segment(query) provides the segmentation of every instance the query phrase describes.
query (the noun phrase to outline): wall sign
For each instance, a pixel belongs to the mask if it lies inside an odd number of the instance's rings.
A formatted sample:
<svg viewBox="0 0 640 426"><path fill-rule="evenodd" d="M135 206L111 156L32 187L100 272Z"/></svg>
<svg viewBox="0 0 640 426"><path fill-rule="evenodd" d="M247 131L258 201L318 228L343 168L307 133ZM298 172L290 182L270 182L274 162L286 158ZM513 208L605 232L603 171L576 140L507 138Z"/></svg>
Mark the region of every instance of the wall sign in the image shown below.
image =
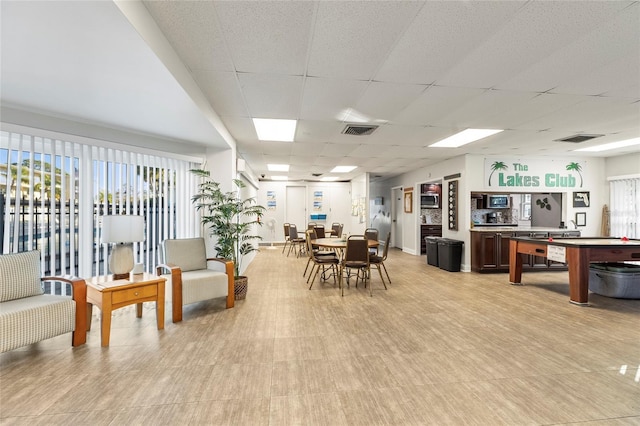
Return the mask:
<svg viewBox="0 0 640 426"><path fill-rule="evenodd" d="M484 162L485 176L485 187L502 190L523 189L564 189L573 188L578 189L583 187L583 174L586 174L587 160L578 158L575 162L568 161L533 159L505 159L485 158Z"/></svg>

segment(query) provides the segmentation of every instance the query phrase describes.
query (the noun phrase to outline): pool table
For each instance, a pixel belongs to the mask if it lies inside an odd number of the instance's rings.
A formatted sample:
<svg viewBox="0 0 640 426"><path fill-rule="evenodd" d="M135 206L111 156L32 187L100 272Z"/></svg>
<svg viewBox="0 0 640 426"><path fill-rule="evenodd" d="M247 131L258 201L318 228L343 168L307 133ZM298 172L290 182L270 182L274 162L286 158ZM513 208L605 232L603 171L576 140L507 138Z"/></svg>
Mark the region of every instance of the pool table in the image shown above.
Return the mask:
<svg viewBox="0 0 640 426"><path fill-rule="evenodd" d="M510 241L509 264L509 279L512 284L521 284L523 260L521 254L526 254L545 257L549 260L562 261L567 264L569 273L569 284L570 302L579 305L588 305L589 262L640 261L640 240L634 239L624 241L619 238L562 238L554 239L544 238L512 237Z"/></svg>

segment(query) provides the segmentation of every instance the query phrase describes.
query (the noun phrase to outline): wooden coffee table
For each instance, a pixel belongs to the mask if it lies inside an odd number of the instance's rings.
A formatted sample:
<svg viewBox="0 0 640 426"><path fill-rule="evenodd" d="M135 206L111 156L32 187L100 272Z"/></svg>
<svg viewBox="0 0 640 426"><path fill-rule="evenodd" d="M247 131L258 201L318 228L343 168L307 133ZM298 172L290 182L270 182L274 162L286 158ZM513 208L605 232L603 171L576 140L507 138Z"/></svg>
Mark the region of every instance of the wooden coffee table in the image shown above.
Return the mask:
<svg viewBox="0 0 640 426"><path fill-rule="evenodd" d="M158 330L164 329L165 283L166 279L149 273L131 274L129 279L122 279L114 280L113 275L109 275L93 277L87 281L87 329L90 330L93 304L101 310L101 347L109 346L112 311L135 303L137 317L142 318L142 303L156 301L157 326Z"/></svg>

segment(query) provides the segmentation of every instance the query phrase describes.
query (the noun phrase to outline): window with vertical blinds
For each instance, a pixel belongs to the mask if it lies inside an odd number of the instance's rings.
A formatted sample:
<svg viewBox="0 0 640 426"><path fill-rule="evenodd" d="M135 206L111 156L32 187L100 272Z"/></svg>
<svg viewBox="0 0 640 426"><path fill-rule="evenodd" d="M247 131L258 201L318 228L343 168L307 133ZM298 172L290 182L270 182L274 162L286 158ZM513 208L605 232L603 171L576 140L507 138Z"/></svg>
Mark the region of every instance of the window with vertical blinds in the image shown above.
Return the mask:
<svg viewBox="0 0 640 426"><path fill-rule="evenodd" d="M101 217L108 214L129 214L142 215L145 219L146 241L134 244L136 262L144 263L146 271L153 271L158 262L159 243L166 238L198 236L200 232L199 221L190 201L197 184L195 177L188 171L198 165L190 161L111 148L17 133L2 131L0 135L0 210L2 214L0 225L0 253L10 253L37 249L41 251L42 270L44 274L68 274L86 277L108 273L107 259L109 247L100 243Z"/></svg>
<svg viewBox="0 0 640 426"><path fill-rule="evenodd" d="M638 222L640 221L640 177L630 177L610 178L610 235L616 237L640 238L640 231Z"/></svg>

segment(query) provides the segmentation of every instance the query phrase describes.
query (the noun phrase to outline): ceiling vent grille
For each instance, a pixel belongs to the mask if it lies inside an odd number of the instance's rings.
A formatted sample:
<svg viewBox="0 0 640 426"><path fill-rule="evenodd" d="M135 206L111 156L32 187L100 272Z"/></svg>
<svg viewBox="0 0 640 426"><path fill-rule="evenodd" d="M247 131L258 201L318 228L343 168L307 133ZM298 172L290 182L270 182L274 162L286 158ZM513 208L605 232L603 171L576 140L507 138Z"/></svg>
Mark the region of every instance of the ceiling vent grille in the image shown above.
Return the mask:
<svg viewBox="0 0 640 426"><path fill-rule="evenodd" d="M360 136L364 136L372 134L379 126L375 125L364 125L360 124L356 125L352 124L348 124L342 132L343 134Z"/></svg>
<svg viewBox="0 0 640 426"><path fill-rule="evenodd" d="M312 176L317 177L322 176L323 173L312 173Z"/></svg>
<svg viewBox="0 0 640 426"><path fill-rule="evenodd" d="M579 134L568 137L560 139L556 139L555 141L564 142L575 143L579 143L603 136L605 136L601 134Z"/></svg>

